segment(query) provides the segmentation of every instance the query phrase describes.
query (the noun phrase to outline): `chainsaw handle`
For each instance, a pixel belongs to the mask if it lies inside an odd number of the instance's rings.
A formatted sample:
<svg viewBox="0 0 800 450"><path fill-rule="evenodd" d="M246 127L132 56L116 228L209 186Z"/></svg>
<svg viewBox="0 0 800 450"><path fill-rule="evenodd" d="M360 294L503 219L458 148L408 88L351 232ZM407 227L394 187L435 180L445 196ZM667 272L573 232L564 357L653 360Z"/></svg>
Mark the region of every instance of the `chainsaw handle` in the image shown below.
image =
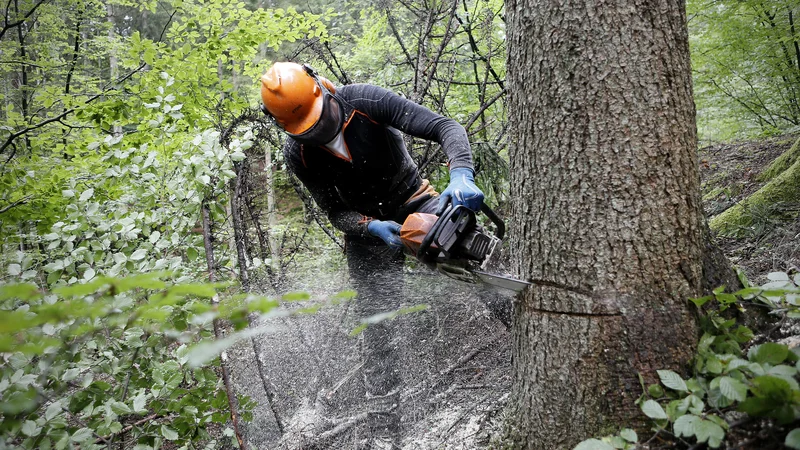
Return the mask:
<svg viewBox="0 0 800 450"><path fill-rule="evenodd" d="M437 220L422 240L419 247L417 251L417 257L423 261L427 259L427 253L433 241L434 237L438 231L443 225L443 221ZM452 204L448 204L445 210L440 217L445 215L450 212L453 207Z"/></svg>
<svg viewBox="0 0 800 450"><path fill-rule="evenodd" d="M505 224L501 218L485 203L482 203L481 207L481 211L497 226L497 232L496 234L497 238L502 240L504 237L506 229Z"/></svg>

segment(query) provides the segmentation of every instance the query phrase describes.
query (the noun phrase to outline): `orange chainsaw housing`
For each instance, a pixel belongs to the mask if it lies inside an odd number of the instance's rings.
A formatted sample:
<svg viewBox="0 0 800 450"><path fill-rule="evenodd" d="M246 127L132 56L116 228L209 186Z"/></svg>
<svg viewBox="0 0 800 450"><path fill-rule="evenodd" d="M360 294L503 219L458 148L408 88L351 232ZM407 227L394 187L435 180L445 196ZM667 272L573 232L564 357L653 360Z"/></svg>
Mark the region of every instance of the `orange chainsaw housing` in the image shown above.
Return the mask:
<svg viewBox="0 0 800 450"><path fill-rule="evenodd" d="M412 255L416 257L422 241L440 217L433 214L423 213L411 213L404 222L401 228L399 235L402 242L405 247ZM436 244L431 244L431 248L436 248Z"/></svg>

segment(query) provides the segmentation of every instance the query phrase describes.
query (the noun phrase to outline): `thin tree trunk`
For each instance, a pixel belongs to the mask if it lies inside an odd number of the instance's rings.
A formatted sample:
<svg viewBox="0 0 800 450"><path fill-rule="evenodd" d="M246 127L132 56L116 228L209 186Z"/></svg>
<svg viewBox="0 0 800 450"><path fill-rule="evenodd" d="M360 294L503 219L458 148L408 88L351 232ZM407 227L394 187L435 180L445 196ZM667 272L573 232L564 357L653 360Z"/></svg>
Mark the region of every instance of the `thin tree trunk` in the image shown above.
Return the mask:
<svg viewBox="0 0 800 450"><path fill-rule="evenodd" d="M237 176L231 180L230 199L229 205L233 231L231 239L232 250L236 252L239 270L239 277L243 290L249 290L249 276L246 237L246 229L242 219L241 203L243 194L243 181L245 169L241 163L235 163L235 169Z"/></svg>
<svg viewBox="0 0 800 450"><path fill-rule="evenodd" d="M118 61L112 45L109 51L109 81L117 79L119 70L118 67ZM114 42L115 36L115 27L113 5L110 3L106 5L107 19L110 27L108 33L109 42ZM118 135L122 133L122 127L114 123L112 130L114 135Z"/></svg>
<svg viewBox="0 0 800 450"><path fill-rule="evenodd" d="M271 260L269 265L271 269L271 273L276 273L280 266L280 256L281 250L275 235L275 231L277 227L277 213L275 207L275 192L273 168L271 159L272 154L270 145L265 145L265 181L267 194L268 241L271 254Z"/></svg>
<svg viewBox="0 0 800 450"><path fill-rule="evenodd" d="M234 433L240 448L247 448L241 432L240 420L240 416L238 412L238 403L233 386L230 379L230 373L227 352L223 351L221 355L221 367L224 385L226 390ZM214 255L212 240L212 234L210 212L208 204L208 200L204 199L201 208L201 213L204 243L208 273L209 282L214 282L216 278L215 270L216 266ZM217 318L213 320L214 335L216 339L222 338L223 332L221 328L221 320ZM219 302L218 296L214 296L212 303L216 309Z"/></svg>
<svg viewBox="0 0 800 450"><path fill-rule="evenodd" d="M532 281L533 286L518 297L513 328L513 384L504 443L511 448L570 448L580 441L623 424L640 424L643 417L634 402L642 393L637 374L654 383L657 369L683 370L692 355L697 335L695 320L686 300L701 293L704 220L701 207L694 106L684 3L665 0L603 2L566 0L511 0L505 5L508 13L508 68L512 218L510 226L512 257L517 274Z"/></svg>
<svg viewBox="0 0 800 450"><path fill-rule="evenodd" d="M30 95L29 88L27 65L24 63L27 58L27 52L24 29L27 23L23 21L17 28L17 35L19 46L19 51L20 61L24 62L20 65L20 74L19 89L21 101L21 110L22 116L25 120L32 121L29 115L29 103L28 96ZM26 150L30 151L31 146L29 138L26 134L25 138ZM20 16L18 1L14 0L14 4L17 17Z"/></svg>

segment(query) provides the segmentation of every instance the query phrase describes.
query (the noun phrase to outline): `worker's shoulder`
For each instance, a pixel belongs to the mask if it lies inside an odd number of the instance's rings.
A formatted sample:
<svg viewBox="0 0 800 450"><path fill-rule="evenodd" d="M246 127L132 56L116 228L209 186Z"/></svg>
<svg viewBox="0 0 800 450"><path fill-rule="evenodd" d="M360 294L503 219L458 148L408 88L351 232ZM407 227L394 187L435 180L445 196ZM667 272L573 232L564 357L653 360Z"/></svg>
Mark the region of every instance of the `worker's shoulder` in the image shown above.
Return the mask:
<svg viewBox="0 0 800 450"><path fill-rule="evenodd" d="M396 93L388 89L375 85L363 83L358 83L341 86L337 91L346 101L353 103L382 101L397 96Z"/></svg>

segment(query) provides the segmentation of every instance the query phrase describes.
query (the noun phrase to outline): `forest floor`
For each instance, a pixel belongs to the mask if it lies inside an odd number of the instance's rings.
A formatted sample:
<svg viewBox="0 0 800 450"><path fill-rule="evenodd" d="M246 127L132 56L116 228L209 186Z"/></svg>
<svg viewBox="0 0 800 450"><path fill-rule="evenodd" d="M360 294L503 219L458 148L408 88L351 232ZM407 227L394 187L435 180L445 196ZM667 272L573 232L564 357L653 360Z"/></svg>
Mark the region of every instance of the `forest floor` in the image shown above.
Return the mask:
<svg viewBox="0 0 800 450"><path fill-rule="evenodd" d="M799 135L788 135L763 140L713 145L700 149L700 167L704 208L709 218L736 204L762 187L764 183L758 180L758 176L776 158L791 147ZM752 226L742 230L739 237L718 237L718 244L734 265L744 271L751 283L763 285L769 272L777 271L800 270L800 216L789 222L779 219L779 210L789 208L796 210L800 204L800 192L795 205L770 205L757 210L750 210L754 220Z"/></svg>
<svg viewBox="0 0 800 450"><path fill-rule="evenodd" d="M246 440L255 449L357 449L364 443L366 427L364 420L365 403L361 371L360 336L351 335L359 322L349 301L336 301L335 294L349 287L343 261L338 262L338 270L325 270L321 265L289 289L311 293L311 301L284 303L285 316L262 319L261 324L271 327L268 333L239 345L230 354L237 391L256 400L253 420L245 425ZM484 301L487 293L424 270L409 269L405 275L403 306L427 305L427 309L393 318L397 328L394 345L403 383L400 409L403 431L402 450L465 449L488 449L490 436L498 432L511 383L511 336L505 325L491 314ZM755 176L791 145L796 137L788 137L712 146L700 150L704 205L709 217L726 209L762 186ZM719 244L731 260L754 283L763 283L769 272L800 268L800 217L789 223L776 221L765 210L752 227L736 238L719 238ZM732 434L722 448L781 448L776 431L769 422L756 422ZM302 309L312 305L319 308L314 314L301 313Z"/></svg>

